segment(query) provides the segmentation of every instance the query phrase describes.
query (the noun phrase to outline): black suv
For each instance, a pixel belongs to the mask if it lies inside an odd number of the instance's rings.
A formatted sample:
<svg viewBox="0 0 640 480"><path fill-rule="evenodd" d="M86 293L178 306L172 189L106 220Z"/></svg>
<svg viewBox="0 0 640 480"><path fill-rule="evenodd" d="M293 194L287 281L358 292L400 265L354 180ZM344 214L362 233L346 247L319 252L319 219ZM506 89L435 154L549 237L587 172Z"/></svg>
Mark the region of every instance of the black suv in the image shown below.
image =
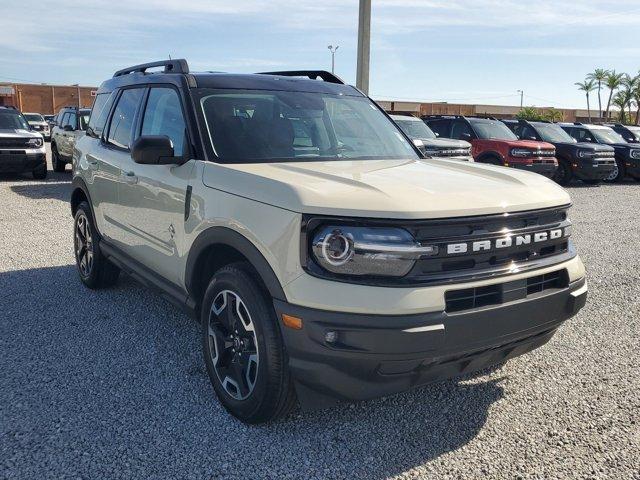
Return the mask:
<svg viewBox="0 0 640 480"><path fill-rule="evenodd" d="M618 123L613 124L604 124L611 128L617 133L621 135L626 142L630 143L640 143L640 126L635 125L633 126L629 125L625 125Z"/></svg>
<svg viewBox="0 0 640 480"><path fill-rule="evenodd" d="M612 128L603 125L585 124L577 122L575 123L563 123L559 124L566 132L579 142L585 142L612 146L615 150L615 154L616 166L610 176L606 178L607 181L618 182L622 182L627 175L640 182L640 146L626 142L622 136L615 132Z"/></svg>
<svg viewBox="0 0 640 480"><path fill-rule="evenodd" d="M583 142L579 143L558 125L553 123L542 121L512 120L502 120L520 139L544 141L556 146L556 157L558 161L558 168L554 180L563 186L570 183L574 176L587 184L597 184L610 176L615 169L614 149L610 146Z"/></svg>

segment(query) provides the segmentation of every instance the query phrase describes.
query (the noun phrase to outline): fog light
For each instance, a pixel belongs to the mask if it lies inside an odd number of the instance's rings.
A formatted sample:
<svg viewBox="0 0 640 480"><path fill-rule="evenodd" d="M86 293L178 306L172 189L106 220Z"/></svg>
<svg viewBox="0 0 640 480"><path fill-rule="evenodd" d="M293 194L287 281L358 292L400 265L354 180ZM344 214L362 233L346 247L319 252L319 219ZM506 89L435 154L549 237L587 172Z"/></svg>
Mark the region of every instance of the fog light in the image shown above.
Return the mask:
<svg viewBox="0 0 640 480"><path fill-rule="evenodd" d="M334 343L337 341L338 337L338 333L335 331L330 331L325 333L325 341L328 343Z"/></svg>

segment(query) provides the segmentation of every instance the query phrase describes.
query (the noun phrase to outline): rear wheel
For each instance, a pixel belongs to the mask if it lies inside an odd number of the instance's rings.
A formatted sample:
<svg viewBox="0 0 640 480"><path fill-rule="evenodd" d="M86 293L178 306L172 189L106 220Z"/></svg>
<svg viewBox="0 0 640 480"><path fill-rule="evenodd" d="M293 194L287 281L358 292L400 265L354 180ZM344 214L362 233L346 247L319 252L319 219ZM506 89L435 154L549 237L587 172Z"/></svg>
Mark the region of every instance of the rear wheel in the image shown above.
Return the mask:
<svg viewBox="0 0 640 480"><path fill-rule="evenodd" d="M52 166L54 171L60 173L60 172L64 172L66 164L62 161L59 155L57 148L55 144L51 144L52 162Z"/></svg>
<svg viewBox="0 0 640 480"><path fill-rule="evenodd" d="M100 250L98 242L98 234L94 225L90 207L87 202L82 202L78 207L74 219L74 250L78 272L83 283L88 287L92 289L98 289L108 287L115 284L119 276L120 270L105 257Z"/></svg>
<svg viewBox="0 0 640 480"><path fill-rule="evenodd" d="M274 310L266 294L250 273L250 267L244 263L237 263L222 268L213 277L204 296L201 315L203 335L203 346L205 361L210 380L221 404L233 415L244 422L255 424L274 420L288 413L295 403L295 395L287 364L286 353Z"/></svg>
<svg viewBox="0 0 640 480"><path fill-rule="evenodd" d="M559 160L558 167L553 177L554 181L563 186L568 185L571 181L573 177L573 173L570 166L569 162L563 160Z"/></svg>

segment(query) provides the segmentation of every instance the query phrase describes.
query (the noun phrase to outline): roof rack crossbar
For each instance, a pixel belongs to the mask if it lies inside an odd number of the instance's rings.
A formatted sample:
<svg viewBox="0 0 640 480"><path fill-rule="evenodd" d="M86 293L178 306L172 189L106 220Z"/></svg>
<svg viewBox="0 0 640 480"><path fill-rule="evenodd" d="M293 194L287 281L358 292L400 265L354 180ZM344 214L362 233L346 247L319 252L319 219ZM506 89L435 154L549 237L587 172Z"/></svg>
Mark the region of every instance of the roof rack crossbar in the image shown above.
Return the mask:
<svg viewBox="0 0 640 480"><path fill-rule="evenodd" d="M132 73L145 73L147 69L157 67L164 67L164 73L180 73L184 74L189 73L189 69L187 61L184 59L173 59L171 60L165 60L141 64L119 70L114 73L113 77L117 77Z"/></svg>
<svg viewBox="0 0 640 480"><path fill-rule="evenodd" d="M346 83L337 76L327 71L319 70L298 70L296 71L282 71L262 72L258 72L258 74L271 75L293 77L307 77L313 80L320 78L324 81L329 83L344 84Z"/></svg>

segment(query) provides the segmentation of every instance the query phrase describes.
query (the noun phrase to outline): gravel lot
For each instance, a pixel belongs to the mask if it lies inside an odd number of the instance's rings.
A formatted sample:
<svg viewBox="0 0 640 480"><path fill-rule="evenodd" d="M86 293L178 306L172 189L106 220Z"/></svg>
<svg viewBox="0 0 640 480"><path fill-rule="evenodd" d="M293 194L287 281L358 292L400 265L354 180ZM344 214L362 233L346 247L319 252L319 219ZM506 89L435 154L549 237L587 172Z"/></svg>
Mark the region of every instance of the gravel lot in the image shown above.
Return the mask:
<svg viewBox="0 0 640 480"><path fill-rule="evenodd" d="M124 277L116 288L95 293L83 288L77 278L72 255L72 220L69 213L70 171L37 182L28 177L0 177L0 307L0 478L83 478L342 479L423 478L640 479L640 370L638 366L640 347L640 184L572 188L574 236L589 272L590 296L586 309L569 321L548 345L489 374L472 379L444 382L390 398L309 413L296 412L280 423L250 428L231 418L216 401L201 359L199 328L194 321L157 296Z"/></svg>

